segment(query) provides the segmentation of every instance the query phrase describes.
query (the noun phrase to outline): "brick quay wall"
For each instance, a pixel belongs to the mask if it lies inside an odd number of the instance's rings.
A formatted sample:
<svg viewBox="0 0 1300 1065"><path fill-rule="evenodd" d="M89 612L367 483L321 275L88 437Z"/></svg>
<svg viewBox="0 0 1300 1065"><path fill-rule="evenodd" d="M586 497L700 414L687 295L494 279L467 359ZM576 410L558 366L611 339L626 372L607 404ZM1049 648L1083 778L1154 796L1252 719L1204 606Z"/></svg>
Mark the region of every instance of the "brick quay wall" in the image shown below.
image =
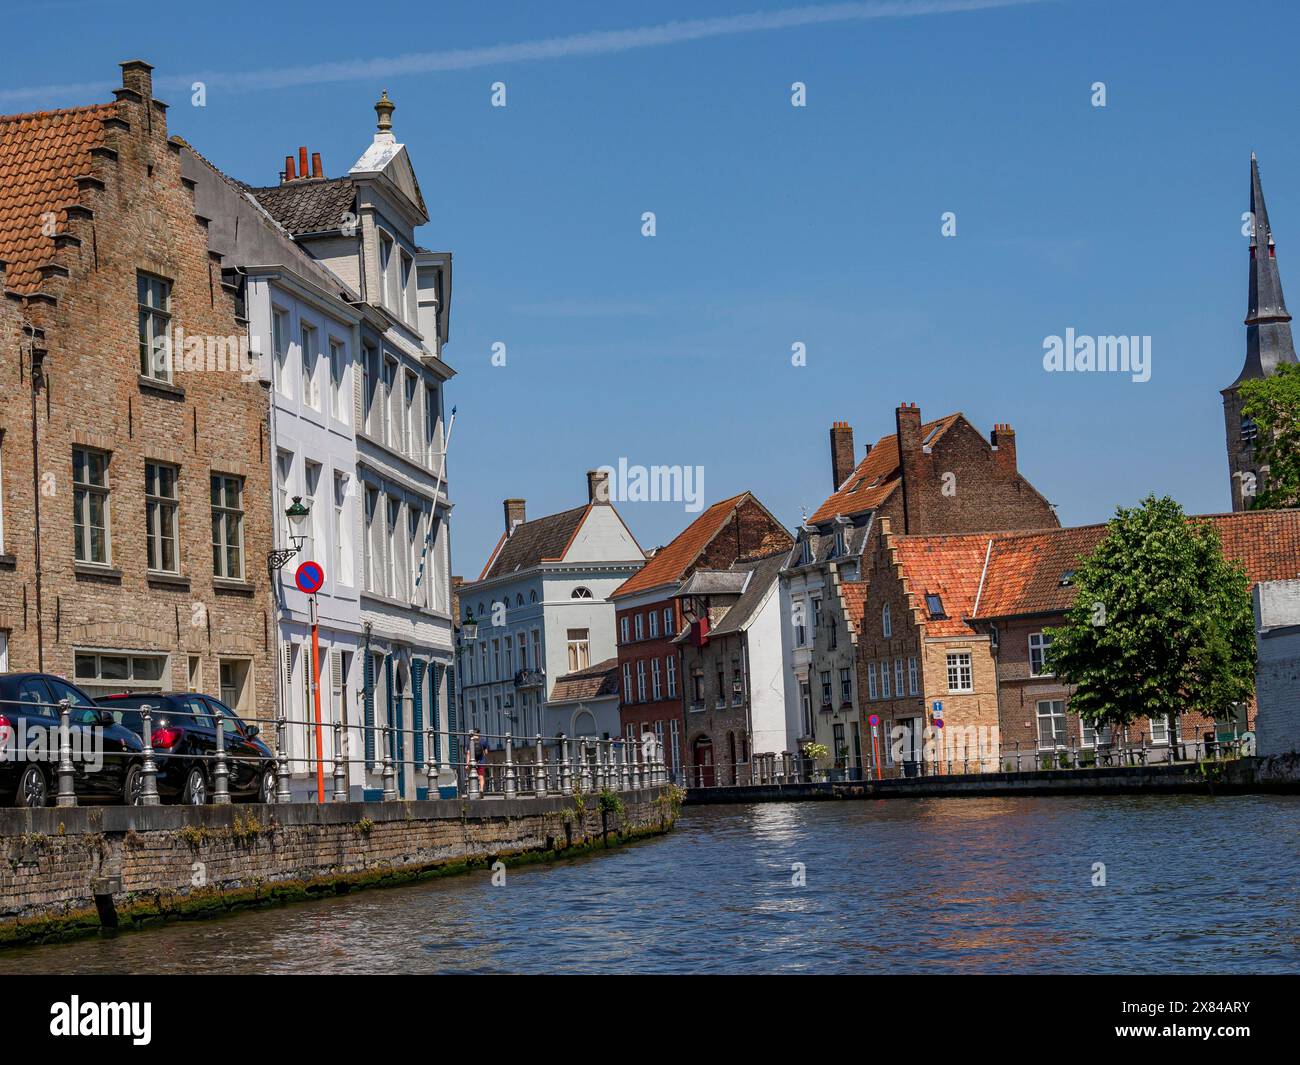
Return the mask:
<svg viewBox="0 0 1300 1065"><path fill-rule="evenodd" d="M386 886L492 866L498 860L508 865L582 854L669 831L677 818L682 792L668 786L621 793L622 810L600 810L598 794L544 798L314 804L0 809L0 945L73 937L111 928L132 928L165 920L226 914L243 907L328 897L365 887Z"/></svg>

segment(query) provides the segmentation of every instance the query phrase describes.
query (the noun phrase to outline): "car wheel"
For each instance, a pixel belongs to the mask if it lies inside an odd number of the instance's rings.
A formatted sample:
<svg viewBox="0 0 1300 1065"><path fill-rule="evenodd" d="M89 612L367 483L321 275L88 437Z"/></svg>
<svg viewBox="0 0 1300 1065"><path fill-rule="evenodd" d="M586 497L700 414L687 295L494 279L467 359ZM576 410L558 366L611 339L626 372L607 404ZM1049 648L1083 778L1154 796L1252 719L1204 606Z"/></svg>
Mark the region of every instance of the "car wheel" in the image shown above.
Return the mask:
<svg viewBox="0 0 1300 1065"><path fill-rule="evenodd" d="M137 763L132 765L128 768L123 787L123 801L126 806L138 806L143 805L143 770L141 765Z"/></svg>
<svg viewBox="0 0 1300 1065"><path fill-rule="evenodd" d="M37 765L29 765L24 770L20 777L15 799L15 805L22 807L33 808L45 807L48 802L48 785L42 770Z"/></svg>
<svg viewBox="0 0 1300 1065"><path fill-rule="evenodd" d="M182 794L182 802L189 805L204 805L207 801L207 787L203 772L198 766L191 768L187 776Z"/></svg>
<svg viewBox="0 0 1300 1065"><path fill-rule="evenodd" d="M270 804L275 802L276 777L275 769L268 769L261 775L257 799L260 803Z"/></svg>

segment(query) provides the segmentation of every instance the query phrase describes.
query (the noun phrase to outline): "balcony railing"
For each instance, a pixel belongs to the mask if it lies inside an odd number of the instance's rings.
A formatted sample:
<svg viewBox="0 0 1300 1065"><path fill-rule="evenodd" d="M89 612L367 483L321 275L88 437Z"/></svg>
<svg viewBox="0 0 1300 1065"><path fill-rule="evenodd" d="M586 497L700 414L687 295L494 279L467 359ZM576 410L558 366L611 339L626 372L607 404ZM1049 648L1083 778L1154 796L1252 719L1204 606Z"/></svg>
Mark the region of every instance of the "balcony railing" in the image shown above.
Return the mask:
<svg viewBox="0 0 1300 1065"><path fill-rule="evenodd" d="M544 687L546 679L545 670L538 670L526 669L517 672L513 680L517 688L527 688Z"/></svg>

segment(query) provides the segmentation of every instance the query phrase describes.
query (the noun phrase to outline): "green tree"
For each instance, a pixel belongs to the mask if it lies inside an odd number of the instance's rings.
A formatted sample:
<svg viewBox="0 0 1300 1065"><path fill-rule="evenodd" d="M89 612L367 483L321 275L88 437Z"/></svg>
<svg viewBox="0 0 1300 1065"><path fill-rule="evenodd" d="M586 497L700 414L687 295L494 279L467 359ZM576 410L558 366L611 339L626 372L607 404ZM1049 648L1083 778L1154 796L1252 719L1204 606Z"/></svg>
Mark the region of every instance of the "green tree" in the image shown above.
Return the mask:
<svg viewBox="0 0 1300 1065"><path fill-rule="evenodd" d="M1267 468L1267 475L1261 477L1251 504L1252 509L1280 508L1300 506L1300 364L1283 363L1268 377L1242 382L1239 390L1243 403L1242 414L1251 419L1257 428L1256 458L1259 468Z"/></svg>
<svg viewBox="0 0 1300 1065"><path fill-rule="evenodd" d="M1053 629L1046 659L1059 678L1076 687L1069 707L1094 726L1122 728L1143 717L1176 721L1179 714L1194 711L1221 717L1233 703L1248 699L1253 691L1255 654L1254 626L1248 579L1241 563L1225 560L1217 531L1212 522L1188 518L1173 499L1149 496L1134 508L1118 508L1097 548L1079 563L1072 578L1077 594L1064 626Z"/></svg>

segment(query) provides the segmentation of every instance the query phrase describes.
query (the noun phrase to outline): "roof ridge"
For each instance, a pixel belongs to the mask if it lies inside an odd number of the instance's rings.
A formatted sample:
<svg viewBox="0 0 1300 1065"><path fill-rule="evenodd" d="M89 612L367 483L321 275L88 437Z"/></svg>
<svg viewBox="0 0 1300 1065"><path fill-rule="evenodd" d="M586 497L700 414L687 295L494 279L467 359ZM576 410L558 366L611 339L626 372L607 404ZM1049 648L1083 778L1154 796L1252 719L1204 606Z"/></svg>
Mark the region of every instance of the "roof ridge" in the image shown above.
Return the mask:
<svg viewBox="0 0 1300 1065"><path fill-rule="evenodd" d="M0 123L25 121L35 119L43 119L98 110L113 110L118 108L118 102L112 101L66 108L21 113L10 115L0 115Z"/></svg>

